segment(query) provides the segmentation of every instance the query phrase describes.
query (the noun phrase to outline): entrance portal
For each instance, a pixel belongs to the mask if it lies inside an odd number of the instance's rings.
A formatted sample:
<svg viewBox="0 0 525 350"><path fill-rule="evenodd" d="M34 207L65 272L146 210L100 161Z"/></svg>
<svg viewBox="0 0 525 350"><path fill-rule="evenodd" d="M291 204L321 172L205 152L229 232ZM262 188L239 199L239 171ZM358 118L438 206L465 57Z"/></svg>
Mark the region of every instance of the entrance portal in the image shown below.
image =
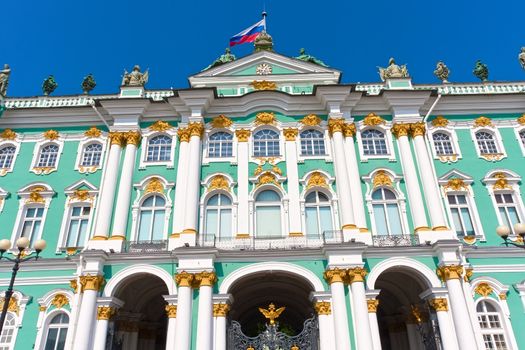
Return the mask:
<svg viewBox="0 0 525 350"><path fill-rule="evenodd" d="M145 273L140 273L132 276L120 283L114 296L124 302L124 304L113 318L109 329L107 349L112 350L152 350L165 349L167 326L167 318L165 310L166 302L162 296L170 294L163 280L153 275Z"/></svg>

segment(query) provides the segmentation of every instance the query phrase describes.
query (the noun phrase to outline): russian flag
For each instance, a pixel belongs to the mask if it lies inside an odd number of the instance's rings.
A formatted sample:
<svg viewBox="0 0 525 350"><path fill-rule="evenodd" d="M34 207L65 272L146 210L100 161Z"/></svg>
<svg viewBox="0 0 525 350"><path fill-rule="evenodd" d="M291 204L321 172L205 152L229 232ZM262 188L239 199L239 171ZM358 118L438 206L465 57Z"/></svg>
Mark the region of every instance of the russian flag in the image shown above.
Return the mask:
<svg viewBox="0 0 525 350"><path fill-rule="evenodd" d="M246 43L253 42L259 33L263 31L266 27L265 18L262 19L262 20L253 25L232 37L229 45L231 47L241 44Z"/></svg>

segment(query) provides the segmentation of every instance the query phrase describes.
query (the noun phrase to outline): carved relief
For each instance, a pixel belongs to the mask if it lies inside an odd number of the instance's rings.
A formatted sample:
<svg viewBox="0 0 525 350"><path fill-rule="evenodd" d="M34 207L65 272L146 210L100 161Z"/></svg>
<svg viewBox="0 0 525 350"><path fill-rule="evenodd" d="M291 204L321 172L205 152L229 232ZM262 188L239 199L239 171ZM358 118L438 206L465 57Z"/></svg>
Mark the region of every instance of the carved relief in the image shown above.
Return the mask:
<svg viewBox="0 0 525 350"><path fill-rule="evenodd" d="M36 186L31 188L28 198L26 199L26 203L45 203L45 200L40 193L41 192L46 190L46 188L42 186Z"/></svg>
<svg viewBox="0 0 525 350"><path fill-rule="evenodd" d="M343 132L345 137L354 137L356 133L356 128L355 123L348 123L344 125L344 129Z"/></svg>
<svg viewBox="0 0 525 350"><path fill-rule="evenodd" d="M330 134L331 135L332 135L337 132L343 132L345 127L345 120L342 118L329 118L328 121L328 127Z"/></svg>
<svg viewBox="0 0 525 350"><path fill-rule="evenodd" d="M214 190L223 189L221 190L229 191L230 188L228 179L223 175L218 174L220 175L215 175L211 180L208 188L208 192L210 192Z"/></svg>
<svg viewBox="0 0 525 350"><path fill-rule="evenodd" d="M364 125L369 126L373 126L382 125L386 124L386 121L380 116L379 116L372 112L373 113L370 113L364 118L363 123Z"/></svg>
<svg viewBox="0 0 525 350"><path fill-rule="evenodd" d="M14 140L16 137L16 133L11 129L7 128L0 132L0 138L4 140Z"/></svg>
<svg viewBox="0 0 525 350"><path fill-rule="evenodd" d="M440 115L431 121L431 122L434 127L447 127L449 123L449 121L445 118L442 116Z"/></svg>
<svg viewBox="0 0 525 350"><path fill-rule="evenodd" d="M213 128L226 128L230 127L233 123L231 119L226 116L221 114L213 119L211 123Z"/></svg>
<svg viewBox="0 0 525 350"><path fill-rule="evenodd" d="M489 117L481 116L476 119L475 120L473 125L477 128L482 127L494 127L494 125Z"/></svg>
<svg viewBox="0 0 525 350"><path fill-rule="evenodd" d="M84 132L84 134L86 137L93 138L98 138L101 136L102 132L101 130L96 127L91 127L90 129Z"/></svg>
<svg viewBox="0 0 525 350"><path fill-rule="evenodd" d="M372 183L373 181L373 186L374 188L380 186L392 187L393 182L389 174L384 170L379 170L375 173Z"/></svg>
<svg viewBox="0 0 525 350"><path fill-rule="evenodd" d="M213 304L213 316L216 317L226 317L230 309L230 306L227 304L223 303Z"/></svg>
<svg viewBox="0 0 525 350"><path fill-rule="evenodd" d="M264 173L259 177L256 187L259 187L266 184L273 184L277 186L281 186L280 185L275 176L275 175L268 171Z"/></svg>
<svg viewBox="0 0 525 350"><path fill-rule="evenodd" d="M451 190L455 191L466 190L468 189L468 186L464 183L463 179L457 178L452 178L448 180L447 184L442 187L446 190L445 191Z"/></svg>
<svg viewBox="0 0 525 350"><path fill-rule="evenodd" d="M494 184L493 187L494 190L498 190L511 189L511 187L508 183L508 181L505 174L501 172L496 172L493 177L497 179Z"/></svg>
<svg viewBox="0 0 525 350"><path fill-rule="evenodd" d="M320 124L322 119L315 114L310 114L308 115L307 115L303 118L302 118L300 122L305 125L310 126L316 126Z"/></svg>
<svg viewBox="0 0 525 350"><path fill-rule="evenodd" d="M249 84L256 90L275 90L277 89L277 85L275 82L263 80L261 81L257 81L255 80Z"/></svg>
<svg viewBox="0 0 525 350"><path fill-rule="evenodd" d="M59 293L60 294L56 294L52 300L51 303L53 305L58 309L60 309L64 306L70 303L66 295Z"/></svg>
<svg viewBox="0 0 525 350"><path fill-rule="evenodd" d="M261 112L256 115L255 124L258 125L263 125L274 124L275 122L275 114L272 112Z"/></svg>
<svg viewBox="0 0 525 350"><path fill-rule="evenodd" d="M84 201L93 201L93 196L91 196L88 190L82 189L77 189L71 194L69 199L71 200Z"/></svg>
<svg viewBox="0 0 525 350"><path fill-rule="evenodd" d="M162 132L166 131L172 128L172 126L167 122L159 120L152 124L149 128L151 131Z"/></svg>
<svg viewBox="0 0 525 350"><path fill-rule="evenodd" d="M314 304L314 308L317 314L320 315L330 315L331 313L331 304L332 303L328 302L319 301Z"/></svg>
<svg viewBox="0 0 525 350"><path fill-rule="evenodd" d="M164 191L164 186L161 180L157 177L152 177L148 182L144 190L145 193L161 193L161 195Z"/></svg>
<svg viewBox="0 0 525 350"><path fill-rule="evenodd" d="M19 307L17 298L15 296L11 296L8 306L8 311L15 313L17 316L19 313ZM0 310L2 310L4 306L5 300L5 298L3 297L1 298L0 299Z"/></svg>
<svg viewBox="0 0 525 350"><path fill-rule="evenodd" d="M518 118L517 117L517 122L521 125L525 125L525 114L523 114L523 115Z"/></svg>
<svg viewBox="0 0 525 350"><path fill-rule="evenodd" d="M189 142L190 134L189 129L187 128L180 128L177 130L177 134L180 142Z"/></svg>
<svg viewBox="0 0 525 350"><path fill-rule="evenodd" d="M479 294L481 296L486 297L493 293L493 289L488 283L484 282L482 282L478 284L475 289L475 293Z"/></svg>
<svg viewBox="0 0 525 350"><path fill-rule="evenodd" d="M325 176L321 173L316 171L311 174L308 180L306 187L307 190L314 187L319 187L328 188L328 185Z"/></svg>
<svg viewBox="0 0 525 350"><path fill-rule="evenodd" d="M190 137L193 136L197 136L201 139L204 131L204 127L203 123L199 122L191 122L190 124L189 122L188 128L190 133Z"/></svg>
<svg viewBox="0 0 525 350"><path fill-rule="evenodd" d="M43 137L48 140L56 140L59 138L59 134L58 131L54 130L48 130L43 133Z"/></svg>
<svg viewBox="0 0 525 350"><path fill-rule="evenodd" d="M411 124L401 123L397 123L393 125L391 129L392 134L397 138L405 136L408 136L410 129Z"/></svg>

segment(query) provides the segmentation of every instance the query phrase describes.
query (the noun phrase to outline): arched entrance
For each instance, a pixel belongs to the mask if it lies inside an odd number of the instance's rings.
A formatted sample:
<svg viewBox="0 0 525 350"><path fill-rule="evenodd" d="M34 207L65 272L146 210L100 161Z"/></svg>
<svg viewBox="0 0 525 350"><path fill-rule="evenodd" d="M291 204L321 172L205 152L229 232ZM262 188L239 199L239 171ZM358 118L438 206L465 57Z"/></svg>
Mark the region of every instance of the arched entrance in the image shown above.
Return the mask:
<svg viewBox="0 0 525 350"><path fill-rule="evenodd" d="M375 283L375 288L381 290L378 297L379 303L377 314L382 350L437 350L441 349L437 319L435 314L426 302L419 295L430 288L428 281L417 271L406 267L392 267L381 273Z"/></svg>
<svg viewBox="0 0 525 350"><path fill-rule="evenodd" d="M290 348L296 343L300 349L306 348L314 350L318 349L318 332L317 321L310 297L313 287L310 283L300 276L280 271L259 271L243 277L233 283L229 289L233 301L229 315L228 344L228 350L236 350L241 347L253 346L254 350L265 349ZM276 320L275 328L271 328L271 321L264 316L258 308L269 309L272 302L276 309L286 307ZM300 346L304 342L308 342L308 347ZM278 333L272 335L273 330Z"/></svg>
<svg viewBox="0 0 525 350"><path fill-rule="evenodd" d="M113 317L108 336L107 349L114 350L150 350L165 349L167 326L167 318L165 310L166 303L162 295L169 295L168 289L163 279L148 273L136 273L126 278L117 285L114 296L124 302L124 305L118 310L117 314Z"/></svg>

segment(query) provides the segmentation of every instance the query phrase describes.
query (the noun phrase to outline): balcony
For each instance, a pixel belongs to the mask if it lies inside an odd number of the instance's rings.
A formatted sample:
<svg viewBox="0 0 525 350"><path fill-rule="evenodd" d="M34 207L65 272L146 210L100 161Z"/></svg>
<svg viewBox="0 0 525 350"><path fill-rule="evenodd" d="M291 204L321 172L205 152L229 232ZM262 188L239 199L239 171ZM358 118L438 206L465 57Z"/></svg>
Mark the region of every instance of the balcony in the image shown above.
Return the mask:
<svg viewBox="0 0 525 350"><path fill-rule="evenodd" d="M154 240L152 241L128 241L124 242L123 252L130 253L149 253L167 251L168 249L168 240Z"/></svg>

